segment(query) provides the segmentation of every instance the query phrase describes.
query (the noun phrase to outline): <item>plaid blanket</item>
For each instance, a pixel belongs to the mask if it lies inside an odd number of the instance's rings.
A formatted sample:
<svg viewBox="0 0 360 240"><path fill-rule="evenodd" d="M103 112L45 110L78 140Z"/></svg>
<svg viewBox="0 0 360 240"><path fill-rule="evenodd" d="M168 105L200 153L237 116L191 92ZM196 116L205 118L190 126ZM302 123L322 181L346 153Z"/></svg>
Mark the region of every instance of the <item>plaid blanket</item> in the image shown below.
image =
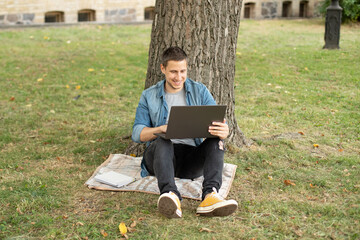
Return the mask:
<svg viewBox="0 0 360 240"><path fill-rule="evenodd" d="M150 176L143 178L140 175L141 167L140 169L141 157L136 157L120 154L111 154L108 159L97 168L91 177L84 183L91 189L115 191L129 191L142 192L154 194L159 194L159 191L156 177ZM197 200L201 200L203 176L193 180L174 178L179 191L183 197ZM134 177L136 181L119 188L97 182L94 178L97 174L101 174L109 171L114 171L129 176ZM235 175L236 165L225 163L223 171L223 183L219 193L225 199L229 192Z"/></svg>

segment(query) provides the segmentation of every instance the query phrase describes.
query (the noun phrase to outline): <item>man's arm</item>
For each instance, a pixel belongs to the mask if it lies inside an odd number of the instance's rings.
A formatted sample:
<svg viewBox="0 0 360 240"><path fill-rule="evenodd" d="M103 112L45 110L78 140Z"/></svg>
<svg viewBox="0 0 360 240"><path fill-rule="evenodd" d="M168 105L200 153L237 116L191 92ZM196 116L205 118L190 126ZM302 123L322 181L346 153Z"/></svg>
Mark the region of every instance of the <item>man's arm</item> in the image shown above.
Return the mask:
<svg viewBox="0 0 360 240"><path fill-rule="evenodd" d="M145 142L150 141L156 138L157 138L157 136L153 134L158 133L165 133L167 129L167 125L161 125L163 126L155 127L144 127L141 132L140 135L140 140L141 142Z"/></svg>

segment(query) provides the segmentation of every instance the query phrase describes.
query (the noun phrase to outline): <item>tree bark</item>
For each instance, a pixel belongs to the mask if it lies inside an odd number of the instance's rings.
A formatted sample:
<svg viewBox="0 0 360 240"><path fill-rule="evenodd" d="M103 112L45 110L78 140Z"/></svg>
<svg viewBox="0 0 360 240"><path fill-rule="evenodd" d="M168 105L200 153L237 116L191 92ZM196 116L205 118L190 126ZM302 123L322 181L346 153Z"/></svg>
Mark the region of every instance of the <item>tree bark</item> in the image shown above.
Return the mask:
<svg viewBox="0 0 360 240"><path fill-rule="evenodd" d="M238 126L234 113L235 109L234 86L236 52L238 32L240 21L240 17L242 0L172 0L157 0L155 8L155 18L152 26L151 41L149 51L149 59L145 89L164 79L160 69L161 54L167 48L171 46L180 46L188 55L188 77L196 81L201 82L206 85L214 97L217 103L227 105L226 117L230 130L229 141L237 146L250 145L248 141Z"/></svg>

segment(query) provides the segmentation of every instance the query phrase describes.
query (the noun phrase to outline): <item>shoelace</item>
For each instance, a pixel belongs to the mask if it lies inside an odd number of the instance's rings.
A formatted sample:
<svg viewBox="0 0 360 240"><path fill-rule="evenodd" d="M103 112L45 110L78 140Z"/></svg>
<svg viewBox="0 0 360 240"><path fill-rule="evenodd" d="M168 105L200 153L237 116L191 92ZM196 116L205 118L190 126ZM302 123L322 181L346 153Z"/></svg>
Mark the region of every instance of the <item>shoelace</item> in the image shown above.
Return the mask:
<svg viewBox="0 0 360 240"><path fill-rule="evenodd" d="M222 200L224 200L224 198L220 196L215 187L211 188L213 189L213 195L219 199Z"/></svg>

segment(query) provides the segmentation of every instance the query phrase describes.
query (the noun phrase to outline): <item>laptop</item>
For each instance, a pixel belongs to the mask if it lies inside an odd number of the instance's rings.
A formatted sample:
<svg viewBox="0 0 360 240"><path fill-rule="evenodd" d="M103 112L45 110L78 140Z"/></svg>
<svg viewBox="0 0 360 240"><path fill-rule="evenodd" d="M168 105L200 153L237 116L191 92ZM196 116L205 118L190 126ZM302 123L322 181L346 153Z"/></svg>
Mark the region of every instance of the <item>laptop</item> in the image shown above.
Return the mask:
<svg viewBox="0 0 360 240"><path fill-rule="evenodd" d="M208 131L209 126L211 126L213 121L219 122L223 122L225 115L226 109L226 105L209 105L203 106L172 106L171 109L166 133L160 133L154 134L165 139L172 139L195 138L215 138L216 136L211 135Z"/></svg>

